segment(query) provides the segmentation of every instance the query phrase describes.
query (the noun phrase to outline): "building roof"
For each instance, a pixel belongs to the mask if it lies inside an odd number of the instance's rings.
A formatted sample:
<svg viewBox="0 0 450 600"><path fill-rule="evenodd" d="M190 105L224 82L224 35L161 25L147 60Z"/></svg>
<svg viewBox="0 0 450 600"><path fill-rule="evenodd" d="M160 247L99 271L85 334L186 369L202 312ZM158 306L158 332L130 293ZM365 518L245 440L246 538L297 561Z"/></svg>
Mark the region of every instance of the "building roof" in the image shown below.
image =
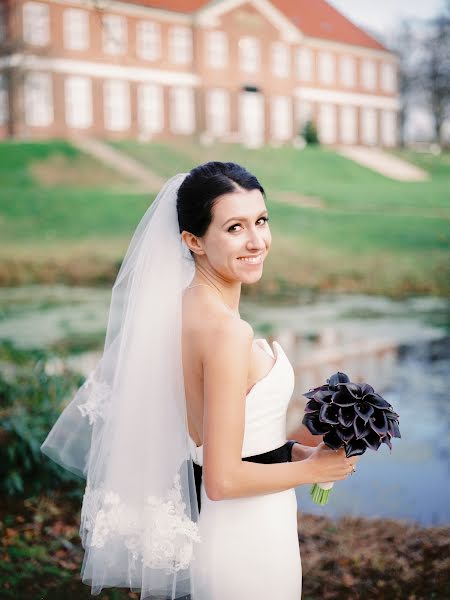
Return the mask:
<svg viewBox="0 0 450 600"><path fill-rule="evenodd" d="M385 46L352 22L324 0L268 0L278 9L303 33L307 36L359 46L382 50L388 50ZM121 0L128 3L141 5L181 13L189 14L205 7L208 3L214 4L209 0Z"/></svg>

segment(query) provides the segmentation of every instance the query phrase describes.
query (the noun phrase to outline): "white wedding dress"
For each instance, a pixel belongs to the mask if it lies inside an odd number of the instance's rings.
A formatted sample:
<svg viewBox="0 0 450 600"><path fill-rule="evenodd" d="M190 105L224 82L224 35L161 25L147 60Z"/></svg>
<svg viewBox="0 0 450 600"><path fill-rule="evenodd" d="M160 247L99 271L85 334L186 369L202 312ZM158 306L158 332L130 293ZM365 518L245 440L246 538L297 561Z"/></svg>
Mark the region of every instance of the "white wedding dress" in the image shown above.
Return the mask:
<svg viewBox="0 0 450 600"><path fill-rule="evenodd" d="M212 501L206 494L202 479L201 490L201 508L198 524L202 542L195 544L194 559L192 563L193 585L192 600L301 600L302 570L297 530L297 502L294 488L275 493ZM286 442L286 412L294 387L294 373L291 363L279 343L275 341L273 351L266 339L257 339L275 360L270 372L257 382L246 396L245 427L242 457L252 456L278 448ZM193 461L203 466L203 446L197 447L194 441L189 437Z"/></svg>

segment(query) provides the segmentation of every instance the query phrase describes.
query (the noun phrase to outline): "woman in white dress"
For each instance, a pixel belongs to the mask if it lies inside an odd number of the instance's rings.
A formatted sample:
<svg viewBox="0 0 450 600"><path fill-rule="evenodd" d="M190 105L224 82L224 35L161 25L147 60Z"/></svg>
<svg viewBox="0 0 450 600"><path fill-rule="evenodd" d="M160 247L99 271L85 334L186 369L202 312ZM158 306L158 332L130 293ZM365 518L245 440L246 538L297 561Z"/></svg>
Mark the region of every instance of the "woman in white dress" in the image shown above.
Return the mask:
<svg viewBox="0 0 450 600"><path fill-rule="evenodd" d="M319 444L314 449L286 441L286 410L294 385L294 373L286 354L276 341L271 348L266 339L255 340L251 326L239 317L239 303L242 284L250 285L260 280L271 241L264 190L253 175L235 163L212 162L169 178L139 223L114 283L103 354L90 375L61 414L40 449L59 464L87 480L81 511L80 537L85 552L80 577L96 596L106 587L125 587L140 592L140 599L241 600L298 600L301 595L302 574L297 532L295 487L306 483L334 481L348 477L356 460ZM301 443L306 429L301 426L294 438Z"/></svg>
<svg viewBox="0 0 450 600"><path fill-rule="evenodd" d="M282 464L260 464L249 458L280 449L286 442L286 412L294 385L294 370L279 343L275 342L273 350L265 339L255 340L252 327L239 316L239 304L242 284L250 285L260 281L272 241L263 189L255 177L238 164L213 162L193 169L180 187L178 194L178 217L182 237L195 259L195 276L183 295L183 357L189 437L194 462L203 468L199 502L201 506L198 528L203 542L197 546L193 563L193 600L297 600L301 598L302 572L297 530L297 509L295 487L301 484L345 478L356 461L320 445L316 450L304 446L295 450L294 458ZM301 440L302 425L296 437ZM282 459L267 462L282 463Z"/></svg>

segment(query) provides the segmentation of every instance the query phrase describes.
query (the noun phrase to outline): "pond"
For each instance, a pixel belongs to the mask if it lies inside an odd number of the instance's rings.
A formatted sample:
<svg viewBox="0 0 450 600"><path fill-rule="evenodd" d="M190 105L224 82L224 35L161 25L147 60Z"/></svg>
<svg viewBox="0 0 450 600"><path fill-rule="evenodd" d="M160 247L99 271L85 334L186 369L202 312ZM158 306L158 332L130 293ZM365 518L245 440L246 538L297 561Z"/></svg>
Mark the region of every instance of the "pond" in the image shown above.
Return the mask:
<svg viewBox="0 0 450 600"><path fill-rule="evenodd" d="M356 473L344 481L336 482L327 506L314 505L309 496L309 485L296 488L299 511L338 518L342 515L397 518L415 521L427 526L450 523L450 392L450 302L442 298L419 297L401 300L359 295L320 295L302 294L294 304L247 301L244 297L241 303L241 316L250 322L257 336L279 341L291 360L297 378L289 420L291 429L300 421L305 400L302 393L326 380L336 370L345 371L353 381L367 381L391 404L400 416L401 439L394 438L392 451L383 443L378 452L368 450L358 461ZM86 374L94 366L103 343L112 289L39 285L0 289L0 341L9 339L20 348L60 346L74 350L67 360L72 367ZM89 352L84 348L88 339Z"/></svg>

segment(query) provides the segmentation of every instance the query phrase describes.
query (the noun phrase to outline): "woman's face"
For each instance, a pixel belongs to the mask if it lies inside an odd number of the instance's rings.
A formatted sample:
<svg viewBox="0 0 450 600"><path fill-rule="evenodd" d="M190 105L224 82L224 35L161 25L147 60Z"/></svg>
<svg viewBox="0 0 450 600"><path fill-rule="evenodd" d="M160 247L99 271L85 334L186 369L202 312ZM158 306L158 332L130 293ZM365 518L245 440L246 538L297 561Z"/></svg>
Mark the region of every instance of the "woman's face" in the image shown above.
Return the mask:
<svg viewBox="0 0 450 600"><path fill-rule="evenodd" d="M268 221L268 213L262 193L258 190L240 190L224 195L217 199L213 208L213 219L205 235L199 241L205 253L205 257L211 268L227 281L237 280L243 283L252 283L258 281L262 276L264 260L268 253L272 239ZM251 261L244 259L251 257Z"/></svg>

